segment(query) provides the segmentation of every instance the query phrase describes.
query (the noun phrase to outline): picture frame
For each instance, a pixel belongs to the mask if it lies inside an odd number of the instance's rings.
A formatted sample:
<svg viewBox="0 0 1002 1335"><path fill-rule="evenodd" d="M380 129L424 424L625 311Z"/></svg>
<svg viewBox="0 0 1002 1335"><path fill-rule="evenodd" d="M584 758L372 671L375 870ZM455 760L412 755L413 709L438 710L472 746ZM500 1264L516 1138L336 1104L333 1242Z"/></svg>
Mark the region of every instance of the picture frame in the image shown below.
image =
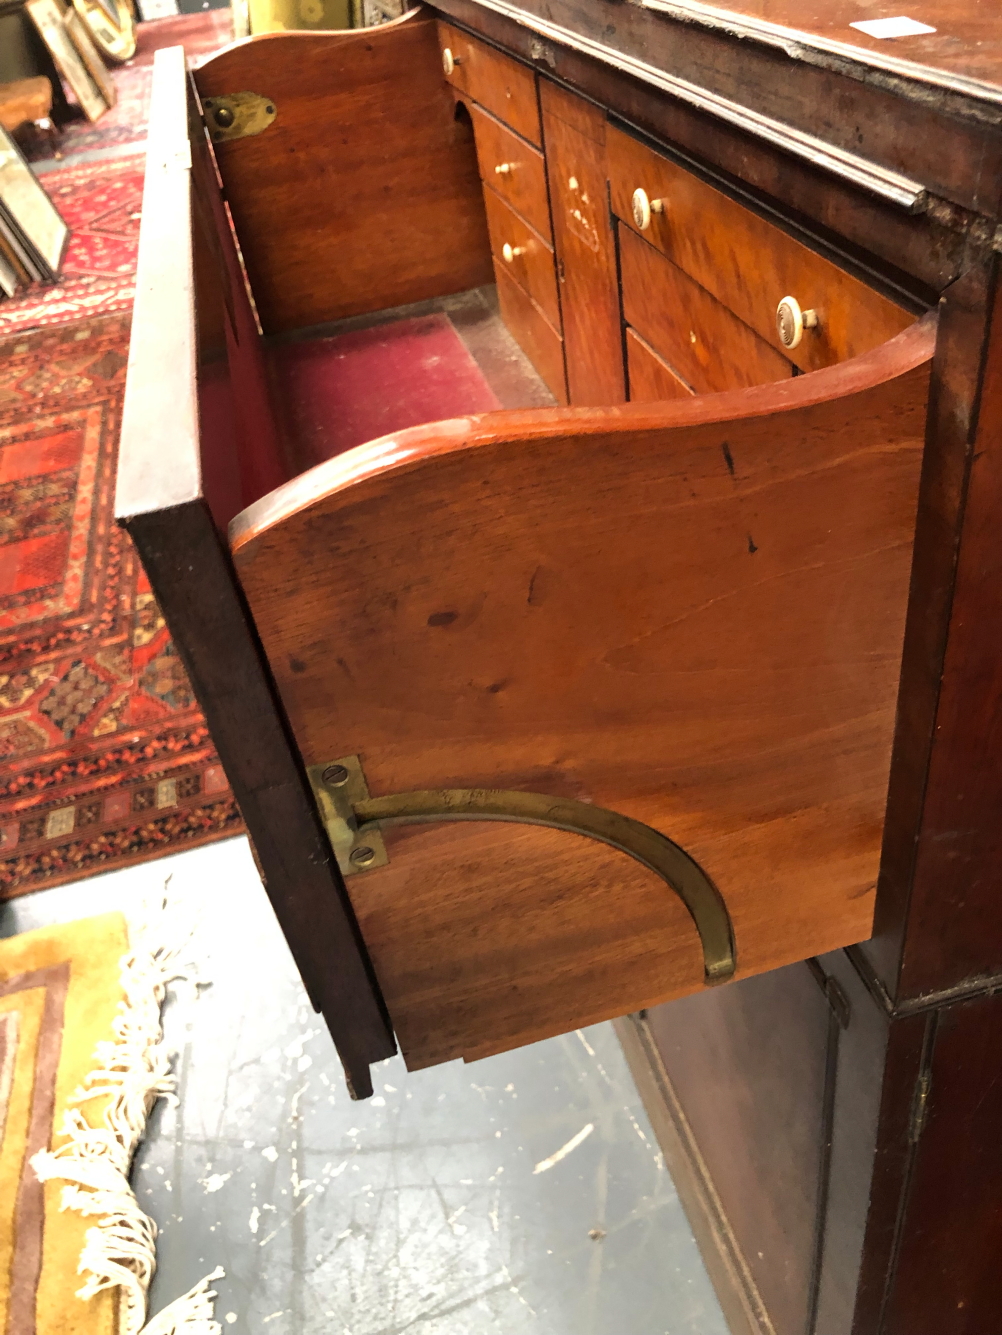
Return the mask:
<svg viewBox="0 0 1002 1335"><path fill-rule="evenodd" d="M89 120L94 122L116 102L114 88L100 55L83 22L74 9L64 7L59 0L26 0L25 8L46 45L60 74L66 81Z"/></svg>
<svg viewBox="0 0 1002 1335"><path fill-rule="evenodd" d="M69 228L9 134L0 127L0 218L8 264L25 271L28 277L36 281L50 281L58 276L69 239Z"/></svg>

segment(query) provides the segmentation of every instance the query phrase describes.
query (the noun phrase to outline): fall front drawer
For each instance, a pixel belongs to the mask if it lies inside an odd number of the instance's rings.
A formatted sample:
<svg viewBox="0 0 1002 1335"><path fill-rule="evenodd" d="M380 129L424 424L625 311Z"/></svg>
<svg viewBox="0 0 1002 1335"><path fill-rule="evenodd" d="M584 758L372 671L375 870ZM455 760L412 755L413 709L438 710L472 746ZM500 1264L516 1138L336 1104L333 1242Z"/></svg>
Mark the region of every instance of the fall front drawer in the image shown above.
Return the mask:
<svg viewBox="0 0 1002 1335"><path fill-rule="evenodd" d="M535 75L532 70L446 24L439 22L438 31L445 76L453 87L468 95L537 146L542 144Z"/></svg>
<svg viewBox="0 0 1002 1335"><path fill-rule="evenodd" d="M471 108L481 179L492 188L543 237L548 240L552 238L545 165L542 153L508 129L505 125L479 107Z"/></svg>
<svg viewBox="0 0 1002 1335"><path fill-rule="evenodd" d="M607 145L612 210L636 235L640 234L803 371L818 369L872 350L914 322L914 316L771 223L674 162L610 124ZM777 328L777 306L792 296L803 310L816 312L817 327L805 329L796 346L784 346Z"/></svg>

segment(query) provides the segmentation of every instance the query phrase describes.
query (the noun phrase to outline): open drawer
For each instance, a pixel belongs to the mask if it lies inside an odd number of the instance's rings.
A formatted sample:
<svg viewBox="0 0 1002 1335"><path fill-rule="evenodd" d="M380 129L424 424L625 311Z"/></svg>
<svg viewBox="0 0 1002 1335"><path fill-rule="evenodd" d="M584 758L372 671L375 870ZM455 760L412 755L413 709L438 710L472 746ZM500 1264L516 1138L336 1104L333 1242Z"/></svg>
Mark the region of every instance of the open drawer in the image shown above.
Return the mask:
<svg viewBox="0 0 1002 1335"><path fill-rule="evenodd" d="M732 392L602 408L540 407L466 414L394 431L300 472L303 457L276 407L281 369L259 332L229 225L223 183L266 334L445 296L490 281L490 252L473 142L442 79L434 22L420 12L371 32L261 37L228 49L194 76L206 106L215 110L215 155L179 50L158 53L117 501L189 673L245 817L269 893L314 1003L325 1015L356 1094L371 1093L367 1066L400 1046L410 1068L489 1054L843 946L869 936L882 835L935 324L929 315L873 350L836 366ZM261 132L227 135L247 107L230 93L260 94Z"/></svg>

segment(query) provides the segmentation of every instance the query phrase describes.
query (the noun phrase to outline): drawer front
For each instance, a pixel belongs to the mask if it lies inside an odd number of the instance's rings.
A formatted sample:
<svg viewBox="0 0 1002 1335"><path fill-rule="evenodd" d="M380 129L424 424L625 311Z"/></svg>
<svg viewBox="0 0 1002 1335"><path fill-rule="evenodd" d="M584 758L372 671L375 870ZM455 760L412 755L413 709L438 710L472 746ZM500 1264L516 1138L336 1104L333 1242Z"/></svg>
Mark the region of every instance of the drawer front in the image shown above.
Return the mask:
<svg viewBox="0 0 1002 1335"><path fill-rule="evenodd" d="M484 194L492 252L496 266L503 269L533 300L557 331L562 327L553 249L487 186Z"/></svg>
<svg viewBox="0 0 1002 1335"><path fill-rule="evenodd" d="M788 378L792 374L790 362L652 246L625 227L620 227L620 245L624 319L699 393L724 391Z"/></svg>
<svg viewBox="0 0 1002 1335"><path fill-rule="evenodd" d="M542 145L535 72L445 23L438 23L439 43L443 58L443 68L449 83L489 110L536 146Z"/></svg>
<svg viewBox="0 0 1002 1335"><path fill-rule="evenodd" d="M475 105L471 110L481 177L505 202L525 219L546 241L552 241L544 159L542 153L511 132L497 120Z"/></svg>
<svg viewBox="0 0 1002 1335"><path fill-rule="evenodd" d="M495 261L495 270L500 311L503 322L528 357L544 382L559 403L566 404L567 398L564 365L563 340L528 296L508 274L504 262Z"/></svg>
<svg viewBox="0 0 1002 1335"><path fill-rule="evenodd" d="M629 385L629 398L631 402L652 402L690 398L695 392L632 328L627 326L626 333L627 361Z"/></svg>
<svg viewBox="0 0 1002 1335"><path fill-rule="evenodd" d="M662 212L653 210L643 236L772 345L804 371L833 364L871 350L914 322L915 317L748 209L614 127L608 127L608 153L612 210L639 236L633 213L634 192L641 188L651 202L662 201ZM818 327L806 330L798 347L784 350L776 325L777 306L786 296L793 296L803 309L817 312Z"/></svg>

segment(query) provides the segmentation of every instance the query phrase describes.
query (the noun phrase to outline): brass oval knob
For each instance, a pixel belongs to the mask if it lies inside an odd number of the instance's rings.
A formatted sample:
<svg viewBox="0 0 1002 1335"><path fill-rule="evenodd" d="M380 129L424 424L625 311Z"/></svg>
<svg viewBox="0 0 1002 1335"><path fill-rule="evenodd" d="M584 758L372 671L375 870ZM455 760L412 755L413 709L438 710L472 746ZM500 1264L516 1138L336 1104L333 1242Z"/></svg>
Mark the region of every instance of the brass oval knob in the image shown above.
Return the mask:
<svg viewBox="0 0 1002 1335"><path fill-rule="evenodd" d="M447 47L442 50L442 64L444 73L446 77L451 76L455 67L461 63L461 58L454 55L450 48Z"/></svg>
<svg viewBox="0 0 1002 1335"><path fill-rule="evenodd" d="M512 247L509 243L505 243L502 248L502 256L507 263L512 263L516 257L525 253L526 248L523 246Z"/></svg>
<svg viewBox="0 0 1002 1335"><path fill-rule="evenodd" d="M645 190L637 187L632 198L632 209L634 221L639 230L646 230L650 227L652 214L660 214L664 212L664 200L660 199L650 200Z"/></svg>
<svg viewBox="0 0 1002 1335"><path fill-rule="evenodd" d="M495 166L494 170L495 174L502 175L509 174L513 168L513 164L505 162Z"/></svg>
<svg viewBox="0 0 1002 1335"><path fill-rule="evenodd" d="M776 315L777 328L780 340L785 348L794 349L802 342L804 328L815 328L818 324L817 312L812 309L802 310L798 301L793 296L786 296L779 303Z"/></svg>

